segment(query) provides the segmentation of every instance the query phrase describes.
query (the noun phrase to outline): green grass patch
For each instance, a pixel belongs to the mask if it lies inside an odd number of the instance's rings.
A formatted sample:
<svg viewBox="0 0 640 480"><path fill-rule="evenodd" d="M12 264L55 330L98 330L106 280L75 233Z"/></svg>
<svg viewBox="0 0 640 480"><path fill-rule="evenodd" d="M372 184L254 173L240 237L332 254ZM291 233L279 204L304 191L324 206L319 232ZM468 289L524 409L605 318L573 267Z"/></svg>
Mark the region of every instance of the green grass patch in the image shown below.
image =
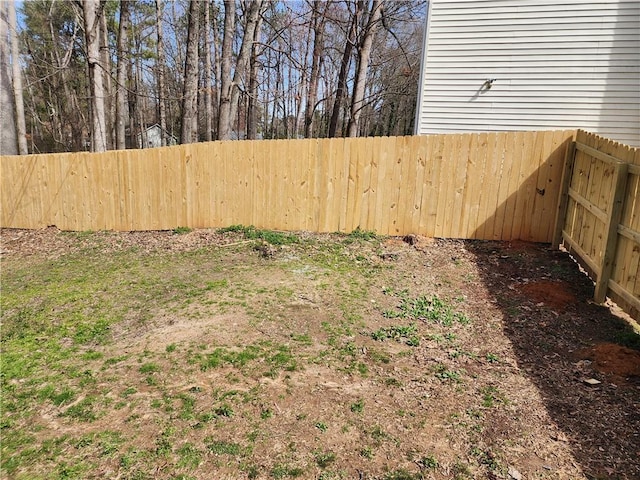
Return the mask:
<svg viewBox="0 0 640 480"><path fill-rule="evenodd" d="M290 233L271 231L272 230L260 230L253 226L233 225L218 230L219 233L234 232L243 234L244 238L251 240L261 240L276 246L297 243L299 242L299 238L295 235Z"/></svg>
<svg viewBox="0 0 640 480"><path fill-rule="evenodd" d="M400 297L400 304L394 309L383 311L383 316L390 318L405 318L417 320L427 321L440 324L444 326L451 326L455 323L466 325L470 323L470 319L464 314L455 310L447 303L435 295L429 296L425 295L411 298L405 290L395 295Z"/></svg>
<svg viewBox="0 0 640 480"><path fill-rule="evenodd" d="M242 447L239 443L218 440L213 437L206 437L204 441L205 445L210 453L217 455L224 455L237 456L242 453Z"/></svg>
<svg viewBox="0 0 640 480"><path fill-rule="evenodd" d="M383 327L371 333L371 336L374 340L383 341L387 339L391 339L404 342L407 345L415 347L419 345L420 341L417 326L413 323L406 326L399 325L388 327Z"/></svg>

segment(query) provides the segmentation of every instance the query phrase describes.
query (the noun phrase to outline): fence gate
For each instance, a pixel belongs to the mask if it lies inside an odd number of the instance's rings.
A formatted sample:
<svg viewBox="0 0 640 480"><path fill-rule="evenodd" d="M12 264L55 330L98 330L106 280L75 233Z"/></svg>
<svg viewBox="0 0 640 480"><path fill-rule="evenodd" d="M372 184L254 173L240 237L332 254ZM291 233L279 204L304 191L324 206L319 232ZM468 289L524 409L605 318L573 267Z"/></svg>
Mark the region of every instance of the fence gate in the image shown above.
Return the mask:
<svg viewBox="0 0 640 480"><path fill-rule="evenodd" d="M579 130L576 141L570 145L565 161L557 216L552 245L557 248L561 243L576 256L595 282L594 300L601 304L608 295L637 320L640 313L640 281L639 277L640 249L640 149L625 146Z"/></svg>

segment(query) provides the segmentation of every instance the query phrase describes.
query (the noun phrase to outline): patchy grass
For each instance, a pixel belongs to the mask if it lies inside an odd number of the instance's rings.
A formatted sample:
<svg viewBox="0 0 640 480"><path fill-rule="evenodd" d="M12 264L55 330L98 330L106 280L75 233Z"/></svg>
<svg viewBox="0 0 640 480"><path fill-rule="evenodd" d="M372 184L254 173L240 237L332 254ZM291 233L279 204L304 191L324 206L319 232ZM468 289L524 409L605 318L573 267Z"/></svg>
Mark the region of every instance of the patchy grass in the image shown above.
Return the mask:
<svg viewBox="0 0 640 480"><path fill-rule="evenodd" d="M0 477L13 479L76 478L186 479L225 478L413 479L424 478L503 478L512 466L530 478L553 478L557 472L584 479L570 444L556 441L561 436L534 381L523 372L507 330L526 311L528 325L537 311L520 297L498 309L495 299L510 296L502 290L492 297L471 279L486 275L475 266L472 255L455 242L437 242L424 251L395 240L393 258L383 255L386 238L359 229L349 234L317 235L268 231L234 225L216 232L180 228L167 232L120 234L105 232L57 233L47 236L41 250L11 253L3 258L1 307L2 337ZM619 342L634 347L637 338L618 328ZM255 242L270 244L268 257L253 249ZM614 465L634 474L633 458ZM626 385L619 382L616 401L626 400ZM553 352L544 349L537 359L555 358ZM35 243L24 240L20 248L32 249ZM504 317L514 305L514 319Z"/></svg>

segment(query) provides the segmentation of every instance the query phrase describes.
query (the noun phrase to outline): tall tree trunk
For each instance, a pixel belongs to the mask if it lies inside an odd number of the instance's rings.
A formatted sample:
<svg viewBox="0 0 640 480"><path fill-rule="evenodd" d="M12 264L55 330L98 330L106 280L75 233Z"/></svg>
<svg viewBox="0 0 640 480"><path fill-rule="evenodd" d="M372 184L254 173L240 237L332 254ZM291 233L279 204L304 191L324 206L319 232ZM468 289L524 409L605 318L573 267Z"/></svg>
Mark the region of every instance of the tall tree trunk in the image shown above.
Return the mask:
<svg viewBox="0 0 640 480"><path fill-rule="evenodd" d="M129 119L129 143L132 148L141 148L140 145L137 134L140 133L137 124L138 98L137 95L138 83L134 66L132 61L127 62L127 77L129 80L129 87L127 90L127 96Z"/></svg>
<svg viewBox="0 0 640 480"><path fill-rule="evenodd" d="M212 93L212 100L214 112L213 113L213 118L217 119L219 114L219 84L221 76L221 65L220 42L218 34L218 29L216 15L214 15L212 19L213 41L213 60L215 76L214 79L214 83ZM214 132L213 130L213 138L217 138L217 121L213 123Z"/></svg>
<svg viewBox="0 0 640 480"><path fill-rule="evenodd" d="M338 121L342 105L342 100L346 87L346 83L350 60L353 46L356 40L357 27L361 9L363 8L363 2L359 0L356 5L356 10L352 18L352 21L346 41L338 77L338 81L332 113L329 126L328 137L335 137L336 135Z"/></svg>
<svg viewBox="0 0 640 480"><path fill-rule="evenodd" d="M127 105L127 65L129 61L129 50L130 46L129 37L129 24L130 20L129 9L129 0L122 0L120 3L120 9L118 39L117 87L116 92L116 148L121 150L126 148L126 139L125 128L127 121L128 106Z"/></svg>
<svg viewBox="0 0 640 480"><path fill-rule="evenodd" d="M304 42L304 53L298 69L297 69L300 73L300 80L296 82L292 80L289 84L292 85L297 83L298 85L297 93L292 95L293 107L295 111L294 138L297 138L304 131L303 120L303 112L307 109L303 109L308 91L308 80L309 74L308 69L309 65L308 60L310 46L312 45L311 40L311 36L312 28L310 27L307 32L307 36ZM293 38L289 41L290 49L289 55L292 60L294 57ZM294 68L290 68L290 72L292 72Z"/></svg>
<svg viewBox="0 0 640 480"><path fill-rule="evenodd" d="M92 151L97 152L105 151L107 146L105 112L103 74L101 66L100 49L100 17L103 12L100 4L100 0L84 0L83 5L83 12L87 52L87 59L89 71L91 106L92 130Z"/></svg>
<svg viewBox="0 0 640 480"><path fill-rule="evenodd" d="M312 57L312 63L306 102L304 134L305 138L309 138L313 136L313 120L315 109L317 96L319 75L321 62L321 55L324 49L324 29L326 14L328 3L318 0L314 0L313 6L312 25L314 35L314 39ZM322 4L322 12L319 11Z"/></svg>
<svg viewBox="0 0 640 480"><path fill-rule="evenodd" d="M220 103L218 121L218 139L224 140L230 138L231 104L231 63L233 52L233 40L235 32L235 0L224 0L225 11L221 63L221 76Z"/></svg>
<svg viewBox="0 0 640 480"><path fill-rule="evenodd" d="M383 0L373 0L371 9L365 32L359 47L359 51L356 78L354 84L350 118L348 127L347 136L352 137L358 136L360 119L364 103L364 96L366 84L366 80L373 40L382 16Z"/></svg>
<svg viewBox="0 0 640 480"><path fill-rule="evenodd" d="M200 5L198 0L190 0L189 5L187 43L187 49L185 62L184 83L182 106L181 144L197 142L197 128L194 129L194 118L197 114L198 66L199 24Z"/></svg>
<svg viewBox="0 0 640 480"><path fill-rule="evenodd" d="M248 101L247 112L247 139L257 139L257 107L256 109L258 98L258 69L259 65L258 58L258 47L257 43L259 42L262 20L261 15L258 20L258 24L254 32L254 41L250 58L249 75Z"/></svg>
<svg viewBox="0 0 640 480"><path fill-rule="evenodd" d="M162 15L163 11L162 0L155 0L156 10L156 22L157 44L157 77L158 99L158 106L159 120L161 132L161 146L167 146L167 128L166 101L166 92L164 71L165 67L164 41L163 32Z"/></svg>
<svg viewBox="0 0 640 480"><path fill-rule="evenodd" d="M241 47L237 59L232 82L231 88L230 107L229 120L233 123L237 115L240 92L239 86L247 69L253 45L255 33L262 8L263 0L252 0L250 4ZM230 134L231 128L230 124L227 133Z"/></svg>
<svg viewBox="0 0 640 480"><path fill-rule="evenodd" d="M103 13L100 17L100 54L103 78L105 105L105 116L107 149L113 149L114 143L114 115L111 79L111 59L109 49L109 44L107 22L106 14Z"/></svg>
<svg viewBox="0 0 640 480"><path fill-rule="evenodd" d="M137 119L139 127L141 148L147 148L149 147L147 135L147 124L145 120L148 109L147 106L147 97L145 89L142 60L142 40L139 35L136 40L137 47L136 64L135 62L136 74L136 90L137 99L136 103L137 107ZM136 34L140 35L140 29L138 29Z"/></svg>
<svg viewBox="0 0 640 480"><path fill-rule="evenodd" d="M0 154L7 155L14 155L18 153L15 123L14 98L13 98L11 82L11 72L9 62L10 53L9 48L9 43L7 35L8 31L8 17L7 4L1 1L0 6L0 109L3 113L0 117Z"/></svg>
<svg viewBox="0 0 640 480"><path fill-rule="evenodd" d="M12 75L16 117L16 122L18 145L18 150L20 155L24 155L28 154L28 149L26 135L26 127L24 106L22 80L22 76L19 58L19 49L17 31L17 23L15 5L13 1L8 2L9 7L9 34L11 39Z"/></svg>
<svg viewBox="0 0 640 480"><path fill-rule="evenodd" d="M204 50L205 69L204 76L205 85L204 92L205 114L205 140L211 142L212 138L213 102L212 97L212 70L211 41L211 34L210 15L211 5L209 0L206 0L204 7L205 11L204 20Z"/></svg>

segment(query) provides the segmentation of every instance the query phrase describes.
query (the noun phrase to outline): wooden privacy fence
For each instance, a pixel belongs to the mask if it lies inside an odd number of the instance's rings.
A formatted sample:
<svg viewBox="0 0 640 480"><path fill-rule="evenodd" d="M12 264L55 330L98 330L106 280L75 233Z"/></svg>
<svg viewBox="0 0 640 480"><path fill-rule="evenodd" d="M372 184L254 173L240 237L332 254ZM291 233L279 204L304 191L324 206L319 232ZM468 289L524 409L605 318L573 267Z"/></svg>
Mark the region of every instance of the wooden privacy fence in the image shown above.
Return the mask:
<svg viewBox="0 0 640 480"><path fill-rule="evenodd" d="M638 276L640 261L640 149L625 146L583 131L578 131L576 141L572 143L565 161L558 216L553 241L555 246L563 242L566 247L575 254L596 282L594 300L599 303L609 296L634 317L638 317L640 310L640 280Z"/></svg>
<svg viewBox="0 0 640 480"><path fill-rule="evenodd" d="M271 229L329 232L361 229L394 235L414 233L438 237L551 241L564 153L575 131L549 131L393 137L211 142L143 150L111 151L97 154L77 153L1 157L1 226L19 228L41 228L52 224L64 230L163 230L183 226L197 228L242 224Z"/></svg>

